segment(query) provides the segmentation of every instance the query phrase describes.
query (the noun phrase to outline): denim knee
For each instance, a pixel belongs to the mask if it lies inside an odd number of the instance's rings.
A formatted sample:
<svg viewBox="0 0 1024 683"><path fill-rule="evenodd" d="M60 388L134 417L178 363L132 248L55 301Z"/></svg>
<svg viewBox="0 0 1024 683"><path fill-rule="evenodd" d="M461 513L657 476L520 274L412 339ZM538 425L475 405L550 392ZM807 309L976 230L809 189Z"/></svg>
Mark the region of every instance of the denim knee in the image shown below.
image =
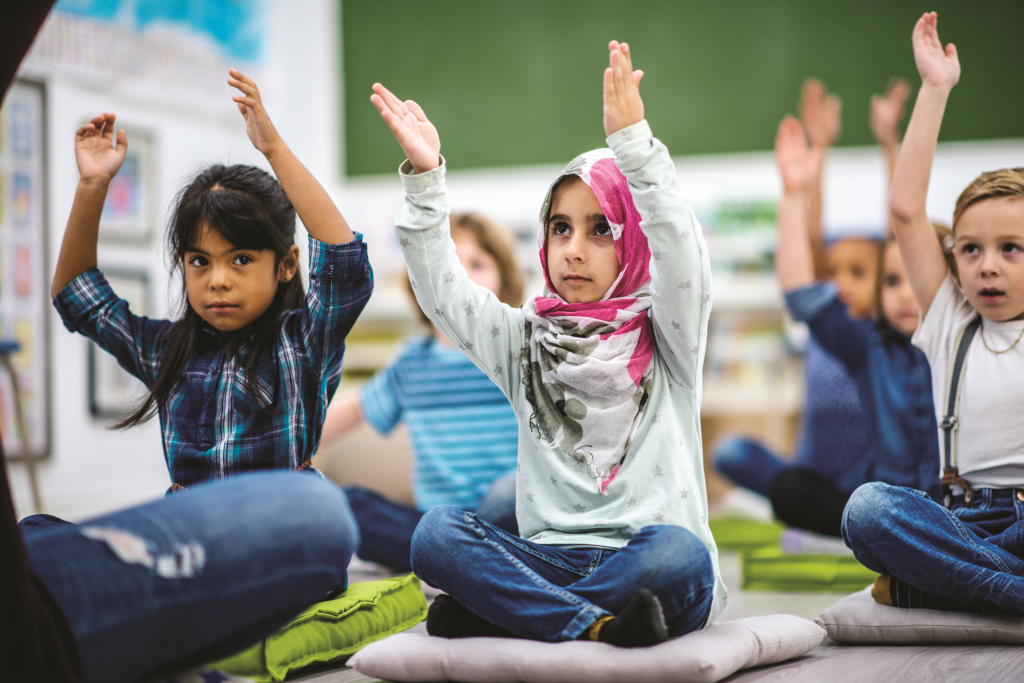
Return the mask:
<svg viewBox="0 0 1024 683"><path fill-rule="evenodd" d="M647 548L640 577L640 585L656 593L663 592L674 593L682 590L689 591L696 586L710 588L714 582L714 570L708 549L695 534L681 527L668 525L643 527L632 539L644 541Z"/></svg>
<svg viewBox="0 0 1024 683"><path fill-rule="evenodd" d="M271 496L288 500L292 519L302 519L303 524L298 527L289 523L286 534L288 544L302 549L307 558L312 561L343 568L347 567L359 541L358 527L344 493L337 485L311 474L281 472L266 475L248 494L255 496ZM279 520L269 517L258 520L263 532L272 532Z"/></svg>
<svg viewBox="0 0 1024 683"><path fill-rule="evenodd" d="M843 512L842 529L843 538L849 546L856 540L864 540L877 536L888 527L886 523L894 512L892 503L894 496L900 492L900 488L881 482L869 482L858 487L851 495Z"/></svg>
<svg viewBox="0 0 1024 683"><path fill-rule="evenodd" d="M438 555L437 548L443 548L453 541L456 529L470 513L450 505L440 505L426 512L421 519L412 536L410 555L412 570L420 578L430 583L431 569Z"/></svg>
<svg viewBox="0 0 1024 683"><path fill-rule="evenodd" d="M748 439L734 435L726 435L718 440L713 449L713 461L717 469L724 474L731 477L731 472L742 469L747 460Z"/></svg>

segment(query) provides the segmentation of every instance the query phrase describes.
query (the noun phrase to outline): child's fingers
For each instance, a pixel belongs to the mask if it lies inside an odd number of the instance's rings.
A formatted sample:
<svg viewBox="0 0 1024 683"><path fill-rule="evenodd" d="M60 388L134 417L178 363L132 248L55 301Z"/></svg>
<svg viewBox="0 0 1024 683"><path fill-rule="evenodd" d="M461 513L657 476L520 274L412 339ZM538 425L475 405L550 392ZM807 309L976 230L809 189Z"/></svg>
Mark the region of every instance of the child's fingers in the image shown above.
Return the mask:
<svg viewBox="0 0 1024 683"><path fill-rule="evenodd" d="M257 87L256 83L250 78L246 76L236 69L232 68L229 71L229 75L235 79L244 83L254 88L258 88Z"/></svg>
<svg viewBox="0 0 1024 683"><path fill-rule="evenodd" d="M627 43L621 43L620 50L622 55L624 59L624 68L626 72L631 73L633 72L631 57L631 53L629 47Z"/></svg>
<svg viewBox="0 0 1024 683"><path fill-rule="evenodd" d="M247 107L251 109L256 109L258 105L258 101L253 98L237 95L232 98L236 103L243 104Z"/></svg>
<svg viewBox="0 0 1024 683"><path fill-rule="evenodd" d="M409 111L421 122L429 122L421 106L413 100L406 100L405 104Z"/></svg>
<svg viewBox="0 0 1024 683"><path fill-rule="evenodd" d="M112 113L108 113L104 115L105 119L103 124L102 133L102 138L112 140L113 136L113 129L116 119L116 115Z"/></svg>
<svg viewBox="0 0 1024 683"><path fill-rule="evenodd" d="M945 53L947 57L951 58L958 59L957 49L953 43L949 43L946 47Z"/></svg>
<svg viewBox="0 0 1024 683"><path fill-rule="evenodd" d="M249 97L257 99L259 98L258 90L255 86L236 79L228 79L228 84L236 88Z"/></svg>
<svg viewBox="0 0 1024 683"><path fill-rule="evenodd" d="M641 70L635 70L633 73L634 84L639 87L641 80L645 73Z"/></svg>
<svg viewBox="0 0 1024 683"><path fill-rule="evenodd" d="M244 116L246 115L248 111L248 107L244 104L240 103L236 103L239 110L242 115Z"/></svg>
<svg viewBox="0 0 1024 683"><path fill-rule="evenodd" d="M403 117L408 113L408 109L401 100L385 87L381 85L378 91L393 112L399 117Z"/></svg>
<svg viewBox="0 0 1024 683"><path fill-rule="evenodd" d="M128 142L127 137L125 131L122 129L117 132L116 137L116 151L123 157L126 153Z"/></svg>

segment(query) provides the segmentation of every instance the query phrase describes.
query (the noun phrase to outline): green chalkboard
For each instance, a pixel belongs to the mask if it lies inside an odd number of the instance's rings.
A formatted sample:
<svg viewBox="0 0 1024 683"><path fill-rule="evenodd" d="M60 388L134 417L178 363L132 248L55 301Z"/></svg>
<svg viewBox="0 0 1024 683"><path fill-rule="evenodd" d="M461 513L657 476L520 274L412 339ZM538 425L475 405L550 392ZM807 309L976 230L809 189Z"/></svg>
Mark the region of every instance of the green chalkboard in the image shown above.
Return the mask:
<svg viewBox="0 0 1024 683"><path fill-rule="evenodd" d="M613 38L630 42L636 67L646 71L642 87L649 122L674 155L770 149L779 118L794 110L801 82L810 74L821 78L844 99L842 145L871 144L867 106L871 93L883 91L892 75L918 81L909 38L915 21L924 10L938 10L940 37L959 46L963 76L951 99L943 129L943 140L1024 137L1024 71L1021 67L1024 2L1017 0L909 2L902 0L343 0L342 16L345 110L345 168L349 176L393 172L403 156L369 100L372 84L379 80L403 98L417 99L438 127L450 168L464 168L565 162L580 152L602 145L601 74L607 63L607 41Z"/></svg>

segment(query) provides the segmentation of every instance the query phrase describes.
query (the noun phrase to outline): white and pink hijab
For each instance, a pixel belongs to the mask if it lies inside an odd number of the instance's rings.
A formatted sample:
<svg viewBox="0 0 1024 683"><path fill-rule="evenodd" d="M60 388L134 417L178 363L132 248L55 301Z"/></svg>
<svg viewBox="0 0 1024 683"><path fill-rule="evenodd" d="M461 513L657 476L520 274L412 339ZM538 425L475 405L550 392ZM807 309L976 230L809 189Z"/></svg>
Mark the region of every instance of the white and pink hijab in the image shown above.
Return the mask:
<svg viewBox="0 0 1024 683"><path fill-rule="evenodd" d="M648 242L640 227L640 217L629 190L627 180L617 167L610 149L599 149L577 157L567 166L549 190L542 207L538 245L546 286L544 294L524 304L529 357L524 359L526 395L534 410L530 425L539 441L586 465L602 494L619 472L649 397L655 337L648 311L651 305ZM618 278L600 301L591 303L567 303L555 291L549 277L546 256L546 224L554 188L567 175L579 176L593 191L612 230L620 269Z"/></svg>

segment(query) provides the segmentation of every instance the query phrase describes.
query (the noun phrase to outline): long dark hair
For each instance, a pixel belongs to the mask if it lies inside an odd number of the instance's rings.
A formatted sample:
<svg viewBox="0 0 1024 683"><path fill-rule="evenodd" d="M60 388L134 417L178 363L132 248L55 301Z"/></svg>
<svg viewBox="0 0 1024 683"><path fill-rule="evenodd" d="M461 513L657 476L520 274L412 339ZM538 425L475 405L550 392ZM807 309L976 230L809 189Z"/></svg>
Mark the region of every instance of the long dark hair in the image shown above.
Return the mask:
<svg viewBox="0 0 1024 683"><path fill-rule="evenodd" d="M113 428L124 429L148 421L165 405L182 380L184 368L196 349L203 320L188 302L184 273L184 254L196 246L204 226L214 230L237 248L273 251L279 264L294 244L295 210L279 183L263 170L247 165L225 166L218 164L204 170L177 195L175 208L168 222L167 243L172 272L180 273L182 316L169 330L167 349L148 395L134 412L115 424ZM225 360L237 356L242 363L246 398L257 414L273 410L273 400L259 394L257 374L261 357L276 345L281 315L287 310L301 307L305 294L300 277L293 277L288 282L279 283L274 300L262 315L244 328L228 334Z"/></svg>

